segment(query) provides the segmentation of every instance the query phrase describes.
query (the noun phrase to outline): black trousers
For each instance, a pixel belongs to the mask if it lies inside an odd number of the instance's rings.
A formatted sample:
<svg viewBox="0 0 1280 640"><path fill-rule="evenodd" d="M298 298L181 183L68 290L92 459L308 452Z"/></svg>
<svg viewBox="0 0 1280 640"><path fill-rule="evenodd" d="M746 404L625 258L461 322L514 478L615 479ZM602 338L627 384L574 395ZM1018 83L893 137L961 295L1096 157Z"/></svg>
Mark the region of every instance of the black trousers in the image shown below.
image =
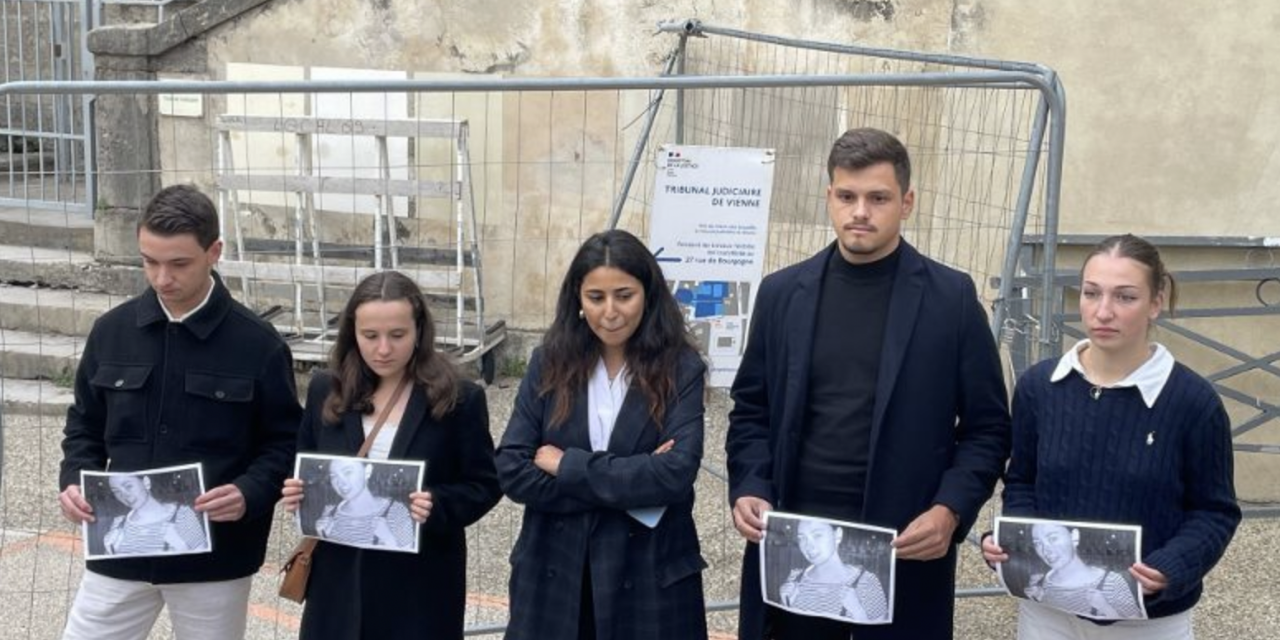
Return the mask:
<svg viewBox="0 0 1280 640"><path fill-rule="evenodd" d="M785 611L766 605L766 632L765 637L769 640L850 640L854 625L825 618L799 615Z"/></svg>

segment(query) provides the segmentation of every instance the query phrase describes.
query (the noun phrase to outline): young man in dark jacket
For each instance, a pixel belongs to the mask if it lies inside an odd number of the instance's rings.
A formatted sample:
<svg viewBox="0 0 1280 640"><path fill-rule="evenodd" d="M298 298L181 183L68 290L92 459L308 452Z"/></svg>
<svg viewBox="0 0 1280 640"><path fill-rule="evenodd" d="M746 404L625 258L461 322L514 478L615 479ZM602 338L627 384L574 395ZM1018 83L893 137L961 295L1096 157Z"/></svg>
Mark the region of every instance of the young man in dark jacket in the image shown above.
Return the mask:
<svg viewBox="0 0 1280 640"><path fill-rule="evenodd" d="M853 129L834 142L828 163L827 209L837 238L817 255L765 277L760 288L745 353L734 384L727 447L730 496L736 528L748 542L744 559L739 636L742 640L945 640L952 637L956 544L963 539L1003 471L1010 447L1010 417L998 351L971 277L925 257L899 236L914 204L908 151L896 137L876 129ZM892 625L859 625L790 613L762 602L757 543L763 538L764 514L772 509L897 529L896 593Z"/></svg>
<svg viewBox="0 0 1280 640"><path fill-rule="evenodd" d="M59 502L63 515L74 523L93 522L96 515L79 488L81 470L134 471L200 462L207 491L195 500L195 510L209 516L213 552L178 556L95 560L89 563L67 622L64 638L146 638L163 604L168 606L177 639L244 637L251 580L262 564L279 488L292 466L300 417L290 350L274 328L232 298L214 269L223 249L213 202L193 187L179 184L160 191L148 204L138 225L138 240L149 290L102 315L89 335L75 379L75 403L69 409L64 433Z"/></svg>

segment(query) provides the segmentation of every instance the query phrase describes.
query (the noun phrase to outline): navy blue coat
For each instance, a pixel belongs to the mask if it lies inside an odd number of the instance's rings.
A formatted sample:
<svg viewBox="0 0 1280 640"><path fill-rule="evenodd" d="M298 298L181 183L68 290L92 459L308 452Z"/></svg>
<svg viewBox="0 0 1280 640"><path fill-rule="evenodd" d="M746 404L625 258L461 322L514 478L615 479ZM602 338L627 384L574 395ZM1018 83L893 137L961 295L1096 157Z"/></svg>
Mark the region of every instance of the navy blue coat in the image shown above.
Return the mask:
<svg viewBox="0 0 1280 640"><path fill-rule="evenodd" d="M970 277L927 258L903 241L889 308L872 420L871 451L862 517L863 523L901 530L934 504L945 504L961 516L953 541L962 541L1004 469L1011 441L1007 394L998 352ZM811 258L766 277L761 286L745 352L732 392L734 401L726 445L732 502L743 496L761 497L782 511L794 476L805 414L814 327L825 268L835 243ZM894 625L857 627L856 639L929 639L952 638L956 552L954 546L944 558L933 561L897 561ZM761 598L757 546L749 543L744 556L739 637L744 640L764 638L765 607Z"/></svg>
<svg viewBox="0 0 1280 640"><path fill-rule="evenodd" d="M521 531L511 555L509 640L568 640L577 639L583 578L588 562L598 640L698 640L707 636L701 576L703 561L692 515L694 485L703 452L705 364L690 350L676 373L676 396L669 401L661 426L650 417L644 394L634 385L625 396L607 451L591 452L586 389L578 393L568 422L550 429L554 397L537 395L543 361L540 349L534 352L497 455L498 477L507 496L525 506ZM565 450L557 476L548 475L533 465L535 451L545 443ZM660 523L652 530L631 517L625 510L666 505ZM650 454L667 439L675 439L674 449L657 456Z"/></svg>
<svg viewBox="0 0 1280 640"><path fill-rule="evenodd" d="M493 443L489 431L487 402L483 388L464 380L454 410L439 421L431 416L425 389L414 386L388 455L390 460L426 460L424 488L433 494L433 509L421 530L417 555L332 545L321 540L315 552L300 637L305 639L398 638L462 639L463 635L466 588L467 545L464 528L480 519L501 499L493 463ZM298 451L336 455L355 455L365 439L361 414L352 410L344 414L340 424L323 423L322 408L332 383L329 372L313 374L298 440Z"/></svg>

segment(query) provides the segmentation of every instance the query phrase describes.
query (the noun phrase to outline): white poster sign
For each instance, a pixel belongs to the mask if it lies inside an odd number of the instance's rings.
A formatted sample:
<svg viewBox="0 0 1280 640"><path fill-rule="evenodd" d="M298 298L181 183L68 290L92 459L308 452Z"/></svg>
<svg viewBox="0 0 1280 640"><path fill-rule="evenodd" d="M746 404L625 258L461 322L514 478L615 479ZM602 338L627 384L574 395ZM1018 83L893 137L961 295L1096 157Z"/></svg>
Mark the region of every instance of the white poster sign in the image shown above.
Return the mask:
<svg viewBox="0 0 1280 640"><path fill-rule="evenodd" d="M710 385L720 387L730 387L741 359L754 300L762 274L768 235L768 221L775 155L772 149L760 149L665 145L659 149L649 242L688 321L710 363Z"/></svg>

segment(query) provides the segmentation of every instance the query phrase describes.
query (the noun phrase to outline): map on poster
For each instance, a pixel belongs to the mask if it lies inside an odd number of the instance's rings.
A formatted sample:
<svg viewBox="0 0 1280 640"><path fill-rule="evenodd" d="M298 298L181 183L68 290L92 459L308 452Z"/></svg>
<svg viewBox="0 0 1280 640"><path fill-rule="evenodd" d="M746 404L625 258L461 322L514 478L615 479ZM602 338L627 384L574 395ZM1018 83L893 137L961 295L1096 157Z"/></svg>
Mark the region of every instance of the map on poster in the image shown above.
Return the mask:
<svg viewBox="0 0 1280 640"><path fill-rule="evenodd" d="M763 273L775 155L772 149L663 145L658 154L649 243L699 343L710 362L710 385L725 388L732 383L741 359L755 295Z"/></svg>

